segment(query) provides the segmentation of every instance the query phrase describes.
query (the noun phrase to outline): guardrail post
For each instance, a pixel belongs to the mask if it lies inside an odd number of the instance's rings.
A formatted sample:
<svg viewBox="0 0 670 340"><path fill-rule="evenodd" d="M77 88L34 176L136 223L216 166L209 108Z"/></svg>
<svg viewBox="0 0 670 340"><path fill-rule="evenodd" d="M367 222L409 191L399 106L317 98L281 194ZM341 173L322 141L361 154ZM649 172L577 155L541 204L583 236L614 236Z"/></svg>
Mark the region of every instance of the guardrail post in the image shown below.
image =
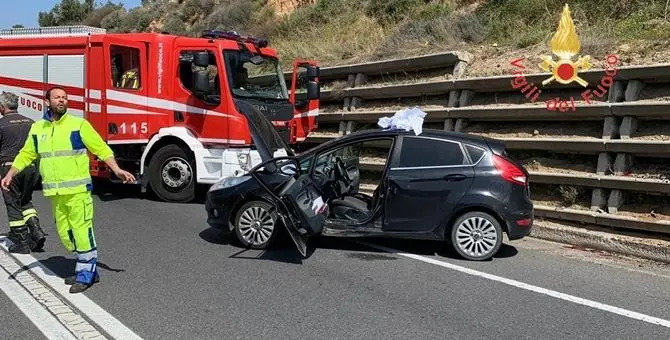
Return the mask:
<svg viewBox="0 0 670 340"><path fill-rule="evenodd" d="M613 169L614 176L623 176L628 172L634 161L633 156L627 153L618 153L614 162ZM629 139L634 134L637 127L637 119L632 116L624 116L620 126L618 134L620 139ZM635 80L629 80L625 90L624 98L625 102L630 102L639 100L640 94L645 84L639 80L633 79ZM607 209L609 214L616 214L623 204L624 202L624 191L617 189L613 189L610 193L607 203Z"/></svg>
<svg viewBox="0 0 670 340"><path fill-rule="evenodd" d="M456 89L454 90L450 90L449 92L449 96L447 104L447 107L457 107L458 105L459 98L461 93L461 90ZM452 118L447 118L444 122L444 130L447 131L454 131L455 124L455 120Z"/></svg>
<svg viewBox="0 0 670 340"><path fill-rule="evenodd" d="M619 130L620 118L612 115L605 117L603 129L603 139L610 139L619 138ZM608 94L608 102L612 103L615 102L621 102L625 100L626 82L619 80L615 80L613 85L610 90Z"/></svg>
<svg viewBox="0 0 670 340"><path fill-rule="evenodd" d="M592 211L596 211L603 210L607 208L607 203L609 191L607 189L599 188L594 188L592 192L591 206L590 209ZM603 176L608 174L612 172L612 163L613 159L611 154L604 152L599 154L597 163L596 174Z"/></svg>
<svg viewBox="0 0 670 340"><path fill-rule="evenodd" d="M475 92L471 90L461 90L458 102L458 107L462 107L470 105L470 103L473 97ZM468 125L468 120L463 118L458 118L454 126L454 132L462 132Z"/></svg>
<svg viewBox="0 0 670 340"><path fill-rule="evenodd" d="M459 79L465 76L467 68L473 57L470 53L464 52L458 52L459 60L454 66L452 73L452 79ZM449 91L447 107L456 107L463 106L461 102L469 104L473 94L463 94L464 90L456 89ZM444 123L444 131L456 131L457 126L461 129L465 127L463 120L460 124L452 118L447 118ZM462 95L466 98L461 99Z"/></svg>
<svg viewBox="0 0 670 340"><path fill-rule="evenodd" d="M345 88L353 88L355 85L355 74L349 74ZM343 111L349 111L350 109L351 99L350 97L346 97L344 98L343 107Z"/></svg>
<svg viewBox="0 0 670 340"><path fill-rule="evenodd" d="M632 134L634 134L637 128L637 119L632 116L624 116L620 128L619 134L621 139L629 139ZM638 80L630 80L626 89L625 94L625 102L633 101L637 101L644 86L644 83Z"/></svg>
<svg viewBox="0 0 670 340"><path fill-rule="evenodd" d="M360 87L364 85L367 81L367 77L366 75L362 73L358 73L355 77L354 83L354 87ZM354 111L358 106L359 108L361 104L362 98L361 98L357 96L351 98L351 100L350 111Z"/></svg>
<svg viewBox="0 0 670 340"><path fill-rule="evenodd" d="M366 83L367 79L366 75L362 73L356 74L348 74L347 84L346 88L353 88L362 86ZM343 111L353 111L361 105L361 97L345 97L343 105ZM338 131L338 135L342 136L348 134L352 132L355 126L355 121L340 121Z"/></svg>
<svg viewBox="0 0 670 340"><path fill-rule="evenodd" d="M608 206L608 198L610 195L610 190L602 188L594 188L592 192L591 206L590 211L605 211ZM598 155L596 171L596 175L603 176L613 173L613 155L607 152L603 152ZM619 125L619 118L612 115L608 115L604 119L602 139L606 139L606 140L618 137ZM626 83L616 79L608 94L608 103L619 102L624 100L624 94L626 87Z"/></svg>

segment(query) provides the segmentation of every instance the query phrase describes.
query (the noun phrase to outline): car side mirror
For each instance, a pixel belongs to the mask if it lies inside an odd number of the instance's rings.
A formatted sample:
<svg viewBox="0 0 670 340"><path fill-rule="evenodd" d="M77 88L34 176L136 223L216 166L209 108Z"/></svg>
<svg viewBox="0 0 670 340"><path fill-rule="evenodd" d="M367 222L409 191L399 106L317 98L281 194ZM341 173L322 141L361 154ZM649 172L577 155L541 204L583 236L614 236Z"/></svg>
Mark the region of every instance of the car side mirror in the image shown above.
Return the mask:
<svg viewBox="0 0 670 340"><path fill-rule="evenodd" d="M319 67L310 65L308 66L307 67L307 75L308 79L313 80L319 77L320 71Z"/></svg>
<svg viewBox="0 0 670 340"><path fill-rule="evenodd" d="M208 94L209 90L209 79L207 71L201 70L197 70L193 72L193 90L195 94L200 95L204 95Z"/></svg>
<svg viewBox="0 0 670 340"><path fill-rule="evenodd" d="M318 82L313 81L309 81L307 85L307 99L310 100L319 99L320 97L320 86Z"/></svg>

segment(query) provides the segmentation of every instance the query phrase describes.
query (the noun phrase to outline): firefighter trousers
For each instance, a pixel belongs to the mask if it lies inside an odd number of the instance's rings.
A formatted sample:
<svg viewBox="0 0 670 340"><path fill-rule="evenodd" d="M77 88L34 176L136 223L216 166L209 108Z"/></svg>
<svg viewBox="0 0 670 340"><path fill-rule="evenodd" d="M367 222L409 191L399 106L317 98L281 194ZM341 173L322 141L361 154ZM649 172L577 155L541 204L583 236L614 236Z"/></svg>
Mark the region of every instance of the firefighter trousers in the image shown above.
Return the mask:
<svg viewBox="0 0 670 340"><path fill-rule="evenodd" d="M93 202L90 191L75 194L48 196L51 202L53 215L54 215L57 229L61 242L67 251L75 253L76 260L75 271L75 282L84 284L91 285L97 273L97 248L93 226L93 219L94 215Z"/></svg>
<svg viewBox="0 0 670 340"><path fill-rule="evenodd" d="M39 178L38 168L34 165L30 165L22 171L15 175L9 187L9 191L1 190L6 207L10 228L17 228L24 227L27 221L32 217L37 217L37 212L32 203L32 196L34 188ZM0 169L3 178L11 168L11 164L3 164Z"/></svg>

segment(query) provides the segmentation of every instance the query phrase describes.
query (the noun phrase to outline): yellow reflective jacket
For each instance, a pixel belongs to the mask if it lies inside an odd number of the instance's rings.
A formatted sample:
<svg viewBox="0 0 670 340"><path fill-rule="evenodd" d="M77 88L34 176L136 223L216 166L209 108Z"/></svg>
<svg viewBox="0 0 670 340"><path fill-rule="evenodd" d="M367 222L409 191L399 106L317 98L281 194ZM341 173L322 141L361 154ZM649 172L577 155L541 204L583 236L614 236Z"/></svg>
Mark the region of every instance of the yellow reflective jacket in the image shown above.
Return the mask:
<svg viewBox="0 0 670 340"><path fill-rule="evenodd" d="M27 140L11 165L20 171L39 158L39 169L42 177L43 195L48 196L73 194L92 190L92 184L89 165L90 161L87 149L101 160L114 156L113 152L87 120L64 113L60 119L52 122L48 111L42 119L32 124Z"/></svg>

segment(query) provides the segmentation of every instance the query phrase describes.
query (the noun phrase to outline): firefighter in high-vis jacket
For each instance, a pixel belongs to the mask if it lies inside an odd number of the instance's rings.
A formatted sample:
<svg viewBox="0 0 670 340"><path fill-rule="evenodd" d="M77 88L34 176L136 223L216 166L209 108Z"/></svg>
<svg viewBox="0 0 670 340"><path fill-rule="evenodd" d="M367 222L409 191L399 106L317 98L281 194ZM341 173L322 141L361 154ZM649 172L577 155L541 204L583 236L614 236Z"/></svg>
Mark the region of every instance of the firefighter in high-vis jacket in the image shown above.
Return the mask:
<svg viewBox="0 0 670 340"><path fill-rule="evenodd" d="M8 190L12 178L39 157L39 168L42 179L43 194L50 199L58 233L65 249L76 254L75 276L65 279L66 284L72 285L69 293L83 292L100 279L97 270L97 247L93 225L93 203L91 195L92 183L89 168L88 150L106 163L116 176L126 183L135 181L135 176L117 166L113 152L87 120L67 113L67 93L63 88L55 87L45 92L48 109L42 119L32 124L28 139L13 162L12 167L0 183L4 190Z"/></svg>
<svg viewBox="0 0 670 340"><path fill-rule="evenodd" d="M32 194L38 179L38 173L35 164L30 164L21 173L16 176L9 186L9 190L1 192L6 206L10 231L8 237L13 243L8 250L12 253L28 254L43 247L47 237L40 226L37 212L32 203ZM12 162L27 139L33 120L18 113L19 98L16 94L9 92L1 92L0 97L0 141L0 175L7 173L12 166Z"/></svg>

